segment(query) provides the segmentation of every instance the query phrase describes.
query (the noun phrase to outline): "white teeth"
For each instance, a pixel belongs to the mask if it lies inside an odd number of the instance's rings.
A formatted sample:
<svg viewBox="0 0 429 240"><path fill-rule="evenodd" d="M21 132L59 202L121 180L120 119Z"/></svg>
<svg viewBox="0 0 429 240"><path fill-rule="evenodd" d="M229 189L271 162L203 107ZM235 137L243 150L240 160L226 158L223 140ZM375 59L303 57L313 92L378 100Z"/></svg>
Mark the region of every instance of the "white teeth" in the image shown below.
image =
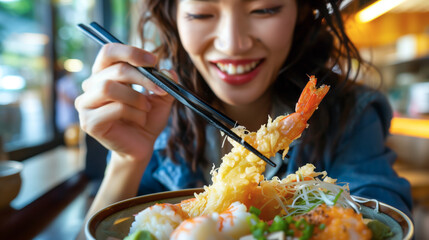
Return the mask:
<svg viewBox="0 0 429 240"><path fill-rule="evenodd" d="M249 72L255 68L258 65L259 61L255 61L248 64L240 65L235 65L230 63L228 64L216 63L217 66L221 71L226 73L230 75L243 74Z"/></svg>
<svg viewBox="0 0 429 240"><path fill-rule="evenodd" d="M227 70L228 73L232 75L235 74L236 74L236 69L235 65L231 64L229 64L226 70Z"/></svg>
<svg viewBox="0 0 429 240"><path fill-rule="evenodd" d="M239 74L245 73L244 72L244 67L242 65L238 65L236 69L236 73Z"/></svg>

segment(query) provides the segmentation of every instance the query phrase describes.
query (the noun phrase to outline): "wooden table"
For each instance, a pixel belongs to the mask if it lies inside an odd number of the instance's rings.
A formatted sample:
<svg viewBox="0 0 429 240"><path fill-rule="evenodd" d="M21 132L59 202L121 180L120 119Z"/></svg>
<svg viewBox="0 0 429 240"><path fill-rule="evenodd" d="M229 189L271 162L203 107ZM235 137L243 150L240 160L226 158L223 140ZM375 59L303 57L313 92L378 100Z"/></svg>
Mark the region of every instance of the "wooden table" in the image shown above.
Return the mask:
<svg viewBox="0 0 429 240"><path fill-rule="evenodd" d="M85 191L87 189L89 181L83 173L84 163L80 155L79 149L71 149L64 147L60 147L53 150L24 161L24 169L22 173L22 178L23 182L21 190L18 196L11 204L9 208L0 210L0 233L1 239L32 239L47 229L50 224L79 196L84 197L88 196ZM77 221L82 220L76 223L80 227L83 223L83 217L78 217ZM59 239L72 239L76 236L64 236ZM83 213L87 209L81 209Z"/></svg>

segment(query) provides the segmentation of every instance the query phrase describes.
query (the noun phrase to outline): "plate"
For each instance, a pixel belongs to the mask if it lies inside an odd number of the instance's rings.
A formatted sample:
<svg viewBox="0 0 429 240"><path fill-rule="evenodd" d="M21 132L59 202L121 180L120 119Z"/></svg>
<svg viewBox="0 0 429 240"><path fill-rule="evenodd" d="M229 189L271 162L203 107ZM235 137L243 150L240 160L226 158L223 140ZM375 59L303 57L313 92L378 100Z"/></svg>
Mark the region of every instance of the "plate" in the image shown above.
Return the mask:
<svg viewBox="0 0 429 240"><path fill-rule="evenodd" d="M170 203L174 204L190 198L194 197L194 193L199 193L204 190L201 188L164 192L137 197L118 202L107 207L94 214L88 221L85 227L85 234L88 240L109 240L122 239L128 235L131 225L134 220L134 215L148 207L158 203ZM413 238L414 228L412 223L409 217L398 209L383 203L378 202L379 212L375 211L377 203L373 201L369 201L361 204L362 208L361 211L364 217L378 220L389 226L396 235L390 240L408 240ZM368 199L359 197L355 197L364 201Z"/></svg>

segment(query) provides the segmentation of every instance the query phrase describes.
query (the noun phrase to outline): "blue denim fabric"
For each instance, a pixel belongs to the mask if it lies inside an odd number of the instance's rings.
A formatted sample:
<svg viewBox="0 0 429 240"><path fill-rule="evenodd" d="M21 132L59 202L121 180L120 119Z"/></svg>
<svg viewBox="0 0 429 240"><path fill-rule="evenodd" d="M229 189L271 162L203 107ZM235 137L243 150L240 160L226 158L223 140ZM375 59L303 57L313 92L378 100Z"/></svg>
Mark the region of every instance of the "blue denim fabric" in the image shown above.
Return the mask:
<svg viewBox="0 0 429 240"><path fill-rule="evenodd" d="M396 154L390 149L385 146L385 140L388 134L392 112L389 104L384 96L378 92L362 88L358 95L357 104L354 113L353 121L349 124L339 145L332 154L328 149L316 165L316 171L327 171L329 177L336 178L338 183L348 183L352 195L375 199L395 207L399 209L411 217L412 198L409 182L396 174L391 167L396 158ZM166 156L162 154L162 150L166 147L169 129L167 127L156 142L154 154L143 176L139 190L139 194L145 194L187 188L199 187L210 184L205 181L201 168L194 174L182 158L179 163L174 163ZM295 172L299 167L296 162L297 148L299 140L290 150L288 164L283 161L284 167L280 166L275 169L274 174L280 177L284 177L288 174ZM307 155L312 149L306 149Z"/></svg>
<svg viewBox="0 0 429 240"><path fill-rule="evenodd" d="M169 133L169 126L159 136L155 143L153 155L142 178L141 185L140 183L138 194L141 195L165 191L171 191L189 188L201 187L207 184L204 180L204 176L200 168L195 172L191 172L191 167L183 158L177 157L180 162L174 163L172 159L165 155L164 151L167 145Z"/></svg>

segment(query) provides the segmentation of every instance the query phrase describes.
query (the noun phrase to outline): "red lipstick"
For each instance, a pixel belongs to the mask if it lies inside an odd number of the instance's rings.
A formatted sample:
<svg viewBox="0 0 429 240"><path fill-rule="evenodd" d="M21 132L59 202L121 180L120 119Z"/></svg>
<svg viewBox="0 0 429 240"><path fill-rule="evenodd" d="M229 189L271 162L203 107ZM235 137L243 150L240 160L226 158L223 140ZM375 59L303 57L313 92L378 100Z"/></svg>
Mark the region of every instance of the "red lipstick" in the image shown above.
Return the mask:
<svg viewBox="0 0 429 240"><path fill-rule="evenodd" d="M234 85L242 85L247 83L253 80L256 75L260 72L263 61L259 59L248 59L246 60L224 60L212 61L212 62L219 77L224 81L229 84ZM250 71L242 74L238 74L230 75L227 73L220 70L216 65L216 63L227 64L232 64L237 66L240 65L245 65L256 61L260 61L256 67Z"/></svg>

